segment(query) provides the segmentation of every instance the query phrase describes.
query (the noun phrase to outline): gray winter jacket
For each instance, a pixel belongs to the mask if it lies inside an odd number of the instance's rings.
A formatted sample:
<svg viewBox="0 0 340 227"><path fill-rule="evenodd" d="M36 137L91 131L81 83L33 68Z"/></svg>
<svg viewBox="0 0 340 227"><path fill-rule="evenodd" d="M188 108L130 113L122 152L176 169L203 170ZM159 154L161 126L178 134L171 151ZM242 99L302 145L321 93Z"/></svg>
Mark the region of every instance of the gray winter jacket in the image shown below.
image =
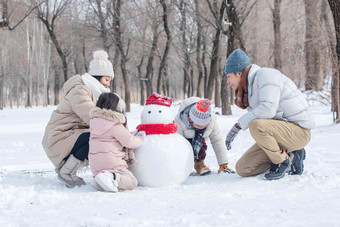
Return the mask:
<svg viewBox="0 0 340 227"><path fill-rule="evenodd" d="M209 138L216 156L218 164L220 165L228 162L227 154L225 145L224 140L219 130L215 113L211 112L211 120L207 127L207 128L203 136L205 140ZM175 118L175 121L178 126L177 132L185 137L185 138L190 139L194 138L195 134L194 129L192 125L188 125L187 119L188 115L188 108L199 101L201 99L197 97L191 97L186 99L182 102L180 106L179 111Z"/></svg>
<svg viewBox="0 0 340 227"><path fill-rule="evenodd" d="M283 120L296 123L302 127L307 129L311 129L315 126L315 122L306 99L305 95L298 90L294 82L277 70L269 68L262 68L255 64L252 64L251 68L248 74L248 103L249 101L248 113L244 114L238 121L244 131L248 128L250 122L255 119L274 119Z"/></svg>

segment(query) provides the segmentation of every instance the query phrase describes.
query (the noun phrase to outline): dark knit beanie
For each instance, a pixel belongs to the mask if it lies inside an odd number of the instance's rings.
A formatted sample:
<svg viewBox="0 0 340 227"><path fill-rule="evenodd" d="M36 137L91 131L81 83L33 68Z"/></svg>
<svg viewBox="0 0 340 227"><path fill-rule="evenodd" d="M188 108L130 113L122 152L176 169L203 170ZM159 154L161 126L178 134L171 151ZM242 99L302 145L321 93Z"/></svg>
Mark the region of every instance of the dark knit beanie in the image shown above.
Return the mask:
<svg viewBox="0 0 340 227"><path fill-rule="evenodd" d="M247 56L245 52L239 49L236 49L230 54L226 61L225 67L225 71L223 71L227 74L230 73L234 73L243 72L244 68L245 68L250 65L250 60L248 56Z"/></svg>

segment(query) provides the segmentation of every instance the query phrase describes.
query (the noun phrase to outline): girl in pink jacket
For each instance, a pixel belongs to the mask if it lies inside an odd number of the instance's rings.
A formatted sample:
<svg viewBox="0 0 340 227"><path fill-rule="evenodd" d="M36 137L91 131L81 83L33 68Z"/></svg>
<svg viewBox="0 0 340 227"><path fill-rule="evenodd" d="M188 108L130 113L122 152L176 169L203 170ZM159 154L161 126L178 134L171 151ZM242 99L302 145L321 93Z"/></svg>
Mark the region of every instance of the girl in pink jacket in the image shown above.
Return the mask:
<svg viewBox="0 0 340 227"><path fill-rule="evenodd" d="M94 176L93 186L99 190L113 192L118 192L118 188L131 190L136 188L138 182L131 172L127 169L129 164L134 164L136 160L135 160L133 152L131 149L140 147L143 143L145 134L140 134L140 136L134 136L128 131L125 113L125 103L119 96L113 93L104 93L100 95L96 105L90 112L90 130L89 153L89 162L91 170Z"/></svg>

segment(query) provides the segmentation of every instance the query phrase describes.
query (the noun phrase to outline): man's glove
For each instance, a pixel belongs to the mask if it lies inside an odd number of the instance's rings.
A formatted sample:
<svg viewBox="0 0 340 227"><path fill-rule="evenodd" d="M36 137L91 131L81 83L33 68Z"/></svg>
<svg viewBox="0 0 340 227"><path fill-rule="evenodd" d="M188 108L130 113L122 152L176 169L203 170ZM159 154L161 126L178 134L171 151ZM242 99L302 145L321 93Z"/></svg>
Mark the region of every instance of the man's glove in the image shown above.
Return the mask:
<svg viewBox="0 0 340 227"><path fill-rule="evenodd" d="M241 128L238 124L237 122L232 128L228 134L227 134L225 143L228 151L229 150L231 149L231 143L234 139L240 130Z"/></svg>
<svg viewBox="0 0 340 227"><path fill-rule="evenodd" d="M232 174L236 173L235 172L235 171L230 169L230 167L229 169L226 163L225 164L221 164L219 170L218 169L218 174L220 174L222 172Z"/></svg>

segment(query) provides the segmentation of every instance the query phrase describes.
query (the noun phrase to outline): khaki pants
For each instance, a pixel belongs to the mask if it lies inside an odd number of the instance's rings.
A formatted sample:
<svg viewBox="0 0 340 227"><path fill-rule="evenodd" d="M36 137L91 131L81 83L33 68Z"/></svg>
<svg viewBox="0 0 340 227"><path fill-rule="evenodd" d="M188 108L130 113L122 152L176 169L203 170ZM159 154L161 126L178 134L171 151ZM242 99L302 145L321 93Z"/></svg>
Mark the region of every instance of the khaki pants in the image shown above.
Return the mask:
<svg viewBox="0 0 340 227"><path fill-rule="evenodd" d="M311 136L310 130L301 127L294 123L279 120L269 119L254 119L249 125L249 129L252 136L256 143L240 158L236 164L236 170L239 175L244 177L258 175L266 172L269 170L272 163L279 164L285 160L287 153L304 148L310 140Z"/></svg>
<svg viewBox="0 0 340 227"><path fill-rule="evenodd" d="M118 184L118 188L126 190L131 190L136 188L138 183L137 180L132 173L127 169L123 169L116 172L115 171L116 177L116 179Z"/></svg>

